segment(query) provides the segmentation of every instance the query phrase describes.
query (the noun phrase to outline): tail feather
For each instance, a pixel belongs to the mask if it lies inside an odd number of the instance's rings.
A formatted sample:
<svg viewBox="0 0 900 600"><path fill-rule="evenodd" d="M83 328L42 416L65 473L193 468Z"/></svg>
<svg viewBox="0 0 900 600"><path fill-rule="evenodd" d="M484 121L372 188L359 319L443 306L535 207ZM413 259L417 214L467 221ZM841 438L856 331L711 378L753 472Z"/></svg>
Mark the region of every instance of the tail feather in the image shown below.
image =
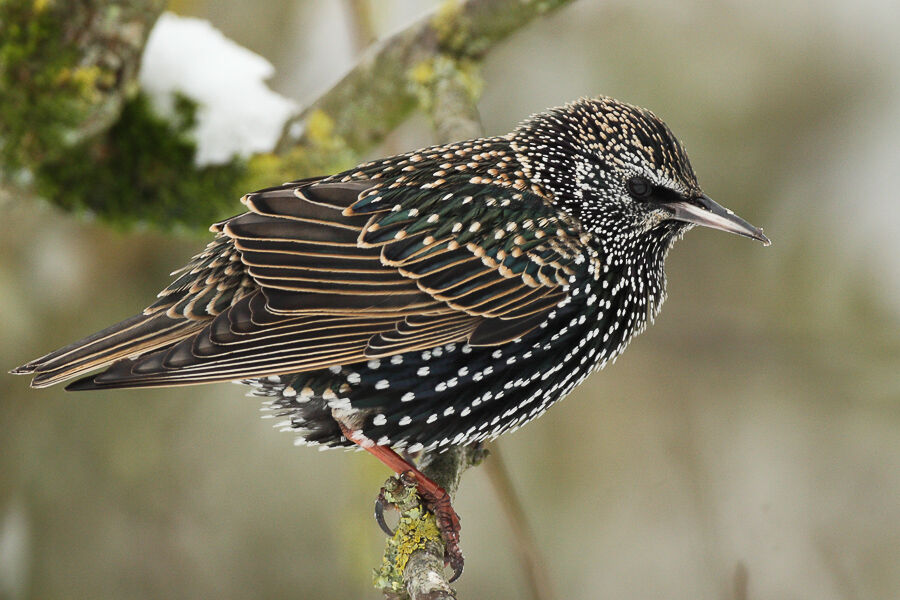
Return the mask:
<svg viewBox="0 0 900 600"><path fill-rule="evenodd" d="M69 357L77 352L82 353L91 347L101 344L111 336L125 332L147 320L145 316L141 314L131 317L105 329L49 353L11 371L17 374L35 373L39 368L50 366Z"/></svg>
<svg viewBox="0 0 900 600"><path fill-rule="evenodd" d="M106 366L122 358L133 356L169 345L201 329L206 322L170 318L164 314L148 315L139 314L99 332L32 361L10 372L16 374L35 374L31 387L46 387Z"/></svg>

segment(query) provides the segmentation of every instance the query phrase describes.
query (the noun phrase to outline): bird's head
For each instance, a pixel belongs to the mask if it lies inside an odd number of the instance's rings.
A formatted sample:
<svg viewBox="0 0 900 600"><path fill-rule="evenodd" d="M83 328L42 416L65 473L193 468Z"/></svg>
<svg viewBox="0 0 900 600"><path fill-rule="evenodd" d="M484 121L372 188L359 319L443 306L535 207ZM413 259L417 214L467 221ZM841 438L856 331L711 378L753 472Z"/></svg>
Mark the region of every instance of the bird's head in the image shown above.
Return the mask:
<svg viewBox="0 0 900 600"><path fill-rule="evenodd" d="M521 125L512 135L512 144L524 168L527 178L552 194L554 200L606 243L650 246L667 250L670 244L693 225L700 225L741 235L770 244L762 231L715 202L702 192L684 148L664 123L650 111L609 98L581 100L535 115Z"/></svg>

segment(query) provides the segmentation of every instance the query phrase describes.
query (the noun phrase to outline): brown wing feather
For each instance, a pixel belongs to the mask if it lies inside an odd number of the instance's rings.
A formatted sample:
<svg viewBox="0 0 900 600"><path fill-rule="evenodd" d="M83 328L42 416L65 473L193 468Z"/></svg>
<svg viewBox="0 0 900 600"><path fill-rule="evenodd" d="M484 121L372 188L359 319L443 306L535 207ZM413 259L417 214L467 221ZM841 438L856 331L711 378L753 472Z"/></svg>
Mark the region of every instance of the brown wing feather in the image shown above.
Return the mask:
<svg viewBox="0 0 900 600"><path fill-rule="evenodd" d="M260 377L344 364L461 341L479 345L500 344L521 336L539 325L544 315L564 297L569 266L577 257L576 231L548 208L538 226L509 229L504 221L514 212L491 212L510 191L482 186L462 204L476 204L467 214L455 215L444 207L430 207L437 218L412 218L401 188L393 191L398 196L375 210L365 209L365 199L376 193L388 196L377 181L305 182L252 193L242 199L250 211L213 226L218 236L145 311L144 319L171 320L173 329L159 332L153 346L125 334L115 356L121 359L104 372L71 385L72 389L177 385ZM544 240L543 230L568 226L568 238L560 243ZM517 192L515 201L543 202ZM55 374L54 381L85 371ZM95 358L92 369L109 364ZM488 230L473 236L481 226Z"/></svg>

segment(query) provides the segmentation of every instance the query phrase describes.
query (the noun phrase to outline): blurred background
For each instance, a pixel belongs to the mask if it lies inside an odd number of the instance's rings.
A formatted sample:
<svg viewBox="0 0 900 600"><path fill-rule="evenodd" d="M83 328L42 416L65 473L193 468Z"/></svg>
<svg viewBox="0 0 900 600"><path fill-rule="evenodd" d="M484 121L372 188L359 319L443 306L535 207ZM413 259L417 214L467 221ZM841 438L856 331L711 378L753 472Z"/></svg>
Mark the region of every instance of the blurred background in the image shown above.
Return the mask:
<svg viewBox="0 0 900 600"><path fill-rule="evenodd" d="M594 1L582 0L516 34L487 56L480 109L487 134L504 134L530 113L583 96L607 94L655 110L685 143L707 194L764 228L775 244L770 248L718 232L694 230L676 247L668 259L669 299L655 324L617 361L536 422L498 442L535 532L559 598L884 599L900 597L900 76L900 5L893 1ZM0 375L0 598L377 598L370 572L379 563L384 540L371 518L372 502L388 471L367 455L299 448L259 417L259 404L234 385L70 395L57 388L29 391L27 378ZM140 310L206 240L145 231L117 232L42 204L14 200L4 206L0 229L0 366L4 371ZM177 13L207 18L231 38L275 63L274 89L301 102L315 98L351 67L358 51L345 2L198 0L171 3ZM461 598L514 598L527 594L509 530L483 468L466 473L458 499L467 572L457 586ZM436 2L387 0L373 3L376 30L386 35L434 8ZM433 142L425 117L415 117L398 130L374 155L404 151Z"/></svg>

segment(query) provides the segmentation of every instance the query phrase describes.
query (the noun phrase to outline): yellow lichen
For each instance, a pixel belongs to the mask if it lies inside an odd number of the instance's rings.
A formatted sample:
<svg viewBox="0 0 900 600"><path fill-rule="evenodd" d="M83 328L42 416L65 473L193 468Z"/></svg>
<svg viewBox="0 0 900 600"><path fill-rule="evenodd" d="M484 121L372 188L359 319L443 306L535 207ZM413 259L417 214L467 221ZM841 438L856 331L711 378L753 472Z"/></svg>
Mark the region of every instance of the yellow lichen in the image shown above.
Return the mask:
<svg viewBox="0 0 900 600"><path fill-rule="evenodd" d="M320 109L316 109L311 112L306 121L306 131L308 139L317 145L326 146L332 145L334 141L333 137L335 128L335 122L326 112Z"/></svg>
<svg viewBox="0 0 900 600"><path fill-rule="evenodd" d="M405 527L399 528L396 536L400 536L394 566L397 571L403 572L410 557L415 551L423 549L428 540L440 540L440 533L434 515L427 512L419 515L415 518L411 517Z"/></svg>
<svg viewBox="0 0 900 600"><path fill-rule="evenodd" d="M457 61L457 70L456 74L458 79L466 90L473 101L477 100L482 93L484 82L477 64L474 61L464 60Z"/></svg>
<svg viewBox="0 0 900 600"><path fill-rule="evenodd" d="M93 100L97 97L99 97L98 84L103 78L103 71L98 65L91 65L73 69L68 72L69 79L84 98Z"/></svg>
<svg viewBox="0 0 900 600"><path fill-rule="evenodd" d="M483 82L476 62L464 59L458 59L446 54L440 54L434 57L421 61L408 71L407 78L422 108L427 111L431 105L435 90L441 81L456 80L465 90L472 101L476 101L479 97L483 88Z"/></svg>
<svg viewBox="0 0 900 600"><path fill-rule="evenodd" d="M409 71L408 78L414 83L421 85L426 85L432 81L434 77L434 70L433 59L428 59L420 62Z"/></svg>
<svg viewBox="0 0 900 600"><path fill-rule="evenodd" d="M375 574L374 583L376 587L383 590L388 589L396 592L401 590L403 586L403 574L410 557L417 551L424 549L429 541L440 542L441 536L434 515L416 506L403 514L393 537L388 540L381 568Z"/></svg>
<svg viewBox="0 0 900 600"><path fill-rule="evenodd" d="M431 20L431 25L437 34L439 40L443 43L448 43L451 39L457 35L459 28L459 17L463 6L459 0L445 0L436 11Z"/></svg>

